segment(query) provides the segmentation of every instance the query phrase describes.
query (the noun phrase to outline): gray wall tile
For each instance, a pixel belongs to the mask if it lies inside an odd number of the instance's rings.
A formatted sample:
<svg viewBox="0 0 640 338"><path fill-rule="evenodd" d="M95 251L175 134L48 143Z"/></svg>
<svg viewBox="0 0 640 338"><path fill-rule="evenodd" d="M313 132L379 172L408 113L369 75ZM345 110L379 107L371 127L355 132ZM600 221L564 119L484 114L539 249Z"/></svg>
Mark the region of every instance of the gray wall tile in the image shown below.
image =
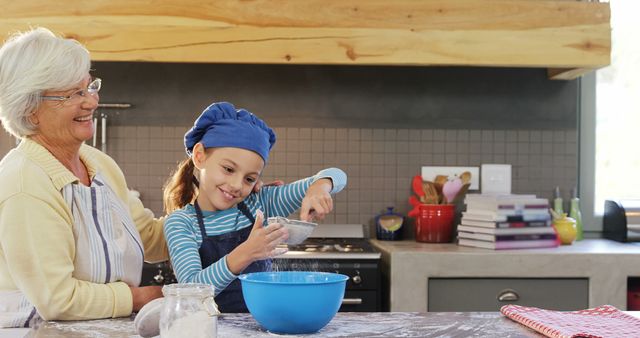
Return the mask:
<svg viewBox="0 0 640 338"><path fill-rule="evenodd" d="M410 210L407 200L411 192L410 184L412 176L419 173L421 165L444 165L477 166L483 163L511 163L513 170L513 193L533 193L550 199L553 186L560 185L566 192L576 183L577 161L577 142L566 142L562 144L544 143L545 131L535 130L524 133L499 130L482 130L466 129L453 134L442 130L423 130L341 129L305 128L286 128L284 135L278 135L278 147L274 148L262 180L284 179L291 181L307 176L326 166L337 166L348 172L349 184L346 191L336 197L335 214L328 218L325 222L342 222L355 221L371 225L373 217L391 205L401 214ZM116 127L111 128L112 135L128 135L126 142L137 146L111 154L124 170L131 187L140 191L145 205L158 214L162 214L162 186L177 162L185 158L181 148L184 127L176 127L172 130L161 130L167 135L181 135L177 137L162 139L163 148L176 143L174 151L156 150L155 143L149 137L153 127L138 127L142 132L127 134L129 127ZM554 131L554 140L567 138L572 135L576 135L574 131ZM122 147L123 139L114 137L108 147L113 150ZM454 142L450 143L445 141L429 142L421 141L427 136L443 140L453 135ZM384 141L354 141L358 138L363 139L382 137ZM322 146L321 152L307 151L305 144L314 149ZM514 142L500 143L501 139L510 137ZM407 135L407 141L398 141L399 135ZM359 150L354 152L354 144L360 145ZM455 142L461 138L470 142ZM344 135L339 139L333 135Z"/></svg>
<svg viewBox="0 0 640 338"><path fill-rule="evenodd" d="M513 165L513 193L531 193L550 198L553 187L559 185L566 192L577 183L577 81L548 81L543 70L519 69L400 67L356 67L245 65L190 65L98 62L93 66L106 83L101 95L101 102L131 102L134 108L110 116L108 152L122 166L130 186L141 191L144 204L158 214L162 213L162 186L177 163L186 157L182 144L182 138L202 109L215 100L225 100L256 113L274 127L278 139L263 176L264 180L282 179L290 181L313 174L322 167L335 166L345 169L351 178L347 190L335 197L335 211L325 222L352 222L371 224L374 215L393 205L400 214L408 212L411 177L419 172L422 165L478 166L483 163L507 163ZM140 95L136 89L142 86L153 88L154 95ZM2 156L13 146L2 137ZM178 93L182 99L174 100Z"/></svg>

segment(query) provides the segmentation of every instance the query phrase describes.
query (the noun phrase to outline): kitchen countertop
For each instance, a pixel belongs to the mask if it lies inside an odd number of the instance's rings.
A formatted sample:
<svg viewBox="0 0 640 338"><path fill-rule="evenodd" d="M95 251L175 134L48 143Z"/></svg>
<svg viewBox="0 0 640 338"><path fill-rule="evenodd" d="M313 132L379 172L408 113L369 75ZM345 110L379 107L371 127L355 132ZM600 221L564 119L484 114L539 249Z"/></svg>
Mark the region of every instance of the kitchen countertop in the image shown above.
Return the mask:
<svg viewBox="0 0 640 338"><path fill-rule="evenodd" d="M315 334L303 335L281 335L270 333L261 328L250 314L226 314L218 320L218 337L342 337L439 337L443 336L454 337L543 337L535 332L506 318L497 312L472 312L462 313L452 312L430 313L353 313L339 312L329 324ZM24 329L28 337L76 338L85 337L99 338L124 337L139 337L135 332L131 318L69 322L47 322L32 330ZM6 337L0 328L0 337Z"/></svg>
<svg viewBox="0 0 640 338"><path fill-rule="evenodd" d="M404 312L426 312L428 301L428 278L589 278L589 307L610 304L622 310L626 309L628 277L640 277L640 243L621 243L604 239L590 239L554 248L507 250L492 250L459 246L452 243L421 243L413 240L395 241L371 240L372 244L382 252L383 271L389 277L390 310Z"/></svg>
<svg viewBox="0 0 640 338"><path fill-rule="evenodd" d="M230 337L268 338L279 337L428 337L501 337L505 338L528 337L542 337L544 336L505 317L498 312L430 312L426 313L404 312L338 312L330 323L317 333L304 335L281 335L268 332L257 323L250 314L225 314L218 319L218 338ZM135 331L133 323L134 316L124 318L80 321L58 321L42 322L34 329L0 329L0 338L46 337L53 338L140 338ZM640 319L640 312L625 312L629 314Z"/></svg>

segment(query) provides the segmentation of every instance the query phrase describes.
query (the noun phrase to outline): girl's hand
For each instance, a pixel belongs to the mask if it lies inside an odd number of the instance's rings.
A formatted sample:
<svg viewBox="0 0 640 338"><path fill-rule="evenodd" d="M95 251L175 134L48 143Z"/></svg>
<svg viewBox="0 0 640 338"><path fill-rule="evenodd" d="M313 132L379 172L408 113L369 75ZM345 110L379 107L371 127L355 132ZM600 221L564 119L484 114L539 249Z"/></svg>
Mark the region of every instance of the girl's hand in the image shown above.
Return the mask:
<svg viewBox="0 0 640 338"><path fill-rule="evenodd" d="M276 248L277 245L282 243L288 239L288 231L281 224L275 223L271 224L263 228L264 216L259 209L256 214L256 220L249 236L246 241L241 244L227 256L227 264L232 273L237 274L241 273L248 265L255 261L270 258L285 253L287 249Z"/></svg>
<svg viewBox="0 0 640 338"><path fill-rule="evenodd" d="M251 256L254 260L259 260L273 257L283 253L275 247L287 240L289 235L287 229L278 223L271 224L266 227L263 226L264 216L262 212L259 209L256 214L256 221L248 238L245 242L250 250Z"/></svg>
<svg viewBox="0 0 640 338"><path fill-rule="evenodd" d="M331 179L323 178L313 183L307 190L300 209L300 219L306 221L311 221L315 218L321 220L325 218L325 216L333 210L333 201L330 192L333 186Z"/></svg>

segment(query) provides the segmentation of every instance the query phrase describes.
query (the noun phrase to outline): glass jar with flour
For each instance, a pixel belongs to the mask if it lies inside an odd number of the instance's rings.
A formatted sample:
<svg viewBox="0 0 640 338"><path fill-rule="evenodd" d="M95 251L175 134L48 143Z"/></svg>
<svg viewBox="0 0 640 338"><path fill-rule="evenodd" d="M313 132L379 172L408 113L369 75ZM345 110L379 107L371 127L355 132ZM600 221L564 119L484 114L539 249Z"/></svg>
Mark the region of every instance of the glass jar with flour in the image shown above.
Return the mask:
<svg viewBox="0 0 640 338"><path fill-rule="evenodd" d="M219 312L214 300L215 295L213 286L205 284L189 283L165 285L162 289L165 299L160 318L160 334L161 338L167 338L190 337L194 338L217 337L217 316Z"/></svg>

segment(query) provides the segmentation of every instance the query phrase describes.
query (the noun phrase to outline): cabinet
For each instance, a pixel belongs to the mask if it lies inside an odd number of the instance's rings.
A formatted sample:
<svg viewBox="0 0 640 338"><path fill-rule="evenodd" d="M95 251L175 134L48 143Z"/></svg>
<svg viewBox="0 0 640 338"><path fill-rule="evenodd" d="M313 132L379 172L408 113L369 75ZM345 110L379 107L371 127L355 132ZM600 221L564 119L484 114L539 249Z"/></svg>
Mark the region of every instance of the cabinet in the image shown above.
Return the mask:
<svg viewBox="0 0 640 338"><path fill-rule="evenodd" d="M372 244L382 252L381 266L387 291L390 311L420 312L441 310L448 306L456 311L469 310L481 310L487 305L492 312L498 308L495 298L506 288L516 289L520 300L519 304L562 310L591 308L606 304L612 305L622 310L627 310L627 294L629 278L640 276L640 244L620 243L603 239L586 239L575 243L554 248L511 250L492 250L464 247L449 243L417 243L413 240L397 241L387 241L371 240Z"/></svg>
<svg viewBox="0 0 640 338"><path fill-rule="evenodd" d="M531 306L555 310L578 310L587 308L589 304L588 300L589 284L587 278L450 278L430 278L428 282L428 303L427 310L431 312L491 311L498 311L502 305L513 304Z"/></svg>
<svg viewBox="0 0 640 338"><path fill-rule="evenodd" d="M23 0L4 7L0 22L0 36L4 39L8 33L40 25L77 39L86 45L96 61L206 62L217 63L438 66L521 67L547 68L550 79L571 79L610 63L611 35L609 3L573 1L487 0L411 0L399 1L377 0L292 0L242 1L158 0L151 3L122 0L100 1L74 1L61 6L54 2L42 0Z"/></svg>

